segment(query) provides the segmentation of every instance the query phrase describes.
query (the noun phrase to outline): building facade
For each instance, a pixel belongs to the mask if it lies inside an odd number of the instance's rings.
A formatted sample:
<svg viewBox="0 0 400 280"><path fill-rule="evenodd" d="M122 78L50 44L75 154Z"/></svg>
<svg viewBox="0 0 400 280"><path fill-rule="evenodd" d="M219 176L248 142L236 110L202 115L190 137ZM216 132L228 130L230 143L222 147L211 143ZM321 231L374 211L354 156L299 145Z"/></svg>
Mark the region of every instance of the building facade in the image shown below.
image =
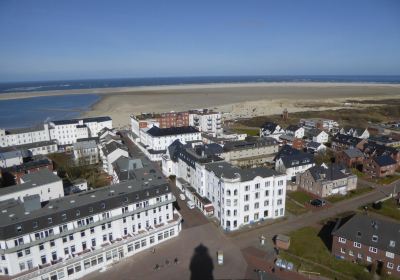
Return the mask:
<svg viewBox="0 0 400 280"><path fill-rule="evenodd" d="M206 109L201 110L193 110L189 111L189 125L194 127L198 130L205 133L210 134L214 136L219 136L223 134L222 119L222 115L220 112L216 112Z"/></svg>

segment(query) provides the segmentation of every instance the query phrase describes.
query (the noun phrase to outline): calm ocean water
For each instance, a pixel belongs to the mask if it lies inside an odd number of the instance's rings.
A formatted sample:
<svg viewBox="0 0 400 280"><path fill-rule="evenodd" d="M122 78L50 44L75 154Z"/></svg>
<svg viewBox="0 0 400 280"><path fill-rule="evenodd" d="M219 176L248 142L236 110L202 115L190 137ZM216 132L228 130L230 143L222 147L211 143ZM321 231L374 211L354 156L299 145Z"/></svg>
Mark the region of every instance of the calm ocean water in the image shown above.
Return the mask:
<svg viewBox="0 0 400 280"><path fill-rule="evenodd" d="M157 78L135 78L115 79L81 80L47 81L37 82L20 82L0 83L0 94L11 92L23 92L40 91L59 90L122 87L166 85L193 84L220 83L241 83L264 82L341 82L345 83L352 82L400 84L400 76L223 76L219 77L179 77ZM81 94L83 95L63 96L39 97L26 99L10 100L0 101L0 127L6 128L30 126L36 124L41 123L46 120L52 120L72 118L76 117L101 98L94 94Z"/></svg>
<svg viewBox="0 0 400 280"><path fill-rule="evenodd" d="M14 128L31 126L40 124L46 121L51 120L68 119L78 117L83 112L87 110L90 106L100 99L99 96L92 94L81 94L83 95L61 96L38 97L34 98L24 99L6 100L0 101L0 128Z"/></svg>

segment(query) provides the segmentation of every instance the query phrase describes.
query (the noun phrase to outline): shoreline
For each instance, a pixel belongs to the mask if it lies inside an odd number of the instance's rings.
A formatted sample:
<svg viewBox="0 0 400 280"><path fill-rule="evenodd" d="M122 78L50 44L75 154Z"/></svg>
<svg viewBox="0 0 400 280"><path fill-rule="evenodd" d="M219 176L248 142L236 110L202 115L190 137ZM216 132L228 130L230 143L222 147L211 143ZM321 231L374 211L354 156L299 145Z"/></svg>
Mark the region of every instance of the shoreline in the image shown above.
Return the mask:
<svg viewBox="0 0 400 280"><path fill-rule="evenodd" d="M118 87L82 89L58 90L42 91L14 92L0 93L0 100L24 99L37 97L56 96L82 94L108 95L125 94L143 94L154 91L162 91L167 94L171 91L210 89L237 88L256 88L261 87L263 88L274 87L278 88L287 87L301 88L306 87L320 88L331 87L372 87L395 88L400 88L400 84L390 83L351 82L251 82L247 83L218 83L196 84L161 85L153 86Z"/></svg>

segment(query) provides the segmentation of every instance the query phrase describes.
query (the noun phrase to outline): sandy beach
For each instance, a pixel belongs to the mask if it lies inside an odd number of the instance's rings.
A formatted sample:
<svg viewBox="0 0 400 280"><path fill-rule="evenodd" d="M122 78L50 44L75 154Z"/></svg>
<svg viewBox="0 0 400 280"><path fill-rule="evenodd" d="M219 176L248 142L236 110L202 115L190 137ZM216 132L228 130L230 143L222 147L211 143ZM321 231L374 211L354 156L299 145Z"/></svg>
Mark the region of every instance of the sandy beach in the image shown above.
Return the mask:
<svg viewBox="0 0 400 280"><path fill-rule="evenodd" d="M99 94L102 98L83 116L93 116L108 115L112 117L115 126L122 127L129 124L129 115L144 112L180 111L199 108L209 108L224 112L227 119L243 118L261 115L278 114L285 108L290 112L312 110L337 109L349 106L358 107L367 106L355 103L347 104L345 100L352 99L358 100L400 98L400 84L344 83L292 83L259 83L225 84L181 85L171 86L155 86L120 88L111 88L51 91L0 94L0 100L24 98L32 98L40 96L48 96L82 94Z"/></svg>

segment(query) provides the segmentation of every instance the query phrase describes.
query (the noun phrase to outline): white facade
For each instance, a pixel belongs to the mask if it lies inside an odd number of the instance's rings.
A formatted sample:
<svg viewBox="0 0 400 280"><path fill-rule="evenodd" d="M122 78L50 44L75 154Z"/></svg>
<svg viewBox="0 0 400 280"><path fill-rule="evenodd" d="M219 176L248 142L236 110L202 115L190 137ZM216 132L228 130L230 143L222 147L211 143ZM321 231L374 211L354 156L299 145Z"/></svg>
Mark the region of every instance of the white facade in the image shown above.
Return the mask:
<svg viewBox="0 0 400 280"><path fill-rule="evenodd" d="M200 131L203 132L210 134L214 136L219 136L223 134L222 121L222 115L220 112L216 112L204 110L195 110L193 111L189 111L189 125L194 127Z"/></svg>
<svg viewBox="0 0 400 280"><path fill-rule="evenodd" d="M43 169L33 173L24 175L20 180L22 184L7 187L0 189L0 201L11 199L19 199L23 202L24 197L35 195L39 195L40 199L40 202L45 202L54 199L59 198L64 196L64 192L62 180L47 169Z"/></svg>
<svg viewBox="0 0 400 280"><path fill-rule="evenodd" d="M99 161L99 154L98 147L95 140L91 140L89 141L83 141L74 143L73 148L74 158L77 164L80 165L84 165L97 164Z"/></svg>
<svg viewBox="0 0 400 280"><path fill-rule="evenodd" d="M302 125L307 128L316 128L325 130L330 132L333 131L337 130L339 128L339 124L336 121L328 119L318 118L311 118L309 119L300 119L300 125Z"/></svg>
<svg viewBox="0 0 400 280"><path fill-rule="evenodd" d="M328 142L329 138L329 136L325 131L321 131L320 133L315 136L312 137L312 141L315 142L323 144Z"/></svg>
<svg viewBox="0 0 400 280"><path fill-rule="evenodd" d="M120 148L116 148L110 152L104 149L100 149L100 155L102 162L103 166L103 170L109 174L109 175L113 175L113 167L112 165L120 156L129 157L129 152L125 149Z"/></svg>
<svg viewBox="0 0 400 280"><path fill-rule="evenodd" d="M164 195L133 203L127 203L121 206L105 211L82 217L77 216L74 220L62 223L56 223L38 231L20 235L16 234L12 239L0 240L0 247L2 251L2 258L0 262L0 274L12 276L24 272L28 273L15 279L35 279L39 280L46 279L78 279L109 264L142 251L177 236L181 229L181 218L178 213L174 213L172 204L174 200L173 194L169 193ZM32 270L40 266L44 266L37 270Z"/></svg>
<svg viewBox="0 0 400 280"><path fill-rule="evenodd" d="M282 158L280 158L276 160L275 165L275 170L282 173L286 174L286 180L291 181L289 180L294 180L297 174L299 174L303 173L307 170L315 165L314 161L295 166L289 167L291 166L285 166L284 161Z"/></svg>
<svg viewBox="0 0 400 280"><path fill-rule="evenodd" d="M17 150L18 151L9 151L0 153L0 167L2 168L6 168L22 164L23 162L23 154L22 152Z"/></svg>
<svg viewBox="0 0 400 280"><path fill-rule="evenodd" d="M286 130L286 134L294 136L296 138L302 139L304 137L305 133L305 129L302 127L298 127L297 129L293 131L291 130Z"/></svg>
<svg viewBox="0 0 400 280"><path fill-rule="evenodd" d="M261 126L259 133L260 137L271 137L279 141L279 137L283 134L285 133L285 131L280 125L272 123L266 123L262 128Z"/></svg>
<svg viewBox="0 0 400 280"><path fill-rule="evenodd" d="M99 132L104 128L112 129L112 122L111 118L107 117L100 117L94 118L79 119L56 121L50 122L50 138L57 140L59 145L69 145L75 143L77 139L81 139L91 137L97 137Z"/></svg>
<svg viewBox="0 0 400 280"><path fill-rule="evenodd" d="M29 128L15 129L6 130L4 129L0 129L0 147L7 147L12 146L23 145L37 142L48 141L50 140L49 128L48 124L44 124L44 125L36 127Z"/></svg>
<svg viewBox="0 0 400 280"><path fill-rule="evenodd" d="M175 161L171 159L171 155L168 153L162 156L162 169L165 176L174 175L178 178L181 178L190 184L200 196L208 199L212 204L214 208L214 215L219 221L222 228L229 231L239 229L241 226L266 219L273 219L283 217L285 212L286 178L285 174L280 174L270 169L262 168L240 169L224 161L212 162L204 163L200 160L197 161L185 154L180 154Z"/></svg>

